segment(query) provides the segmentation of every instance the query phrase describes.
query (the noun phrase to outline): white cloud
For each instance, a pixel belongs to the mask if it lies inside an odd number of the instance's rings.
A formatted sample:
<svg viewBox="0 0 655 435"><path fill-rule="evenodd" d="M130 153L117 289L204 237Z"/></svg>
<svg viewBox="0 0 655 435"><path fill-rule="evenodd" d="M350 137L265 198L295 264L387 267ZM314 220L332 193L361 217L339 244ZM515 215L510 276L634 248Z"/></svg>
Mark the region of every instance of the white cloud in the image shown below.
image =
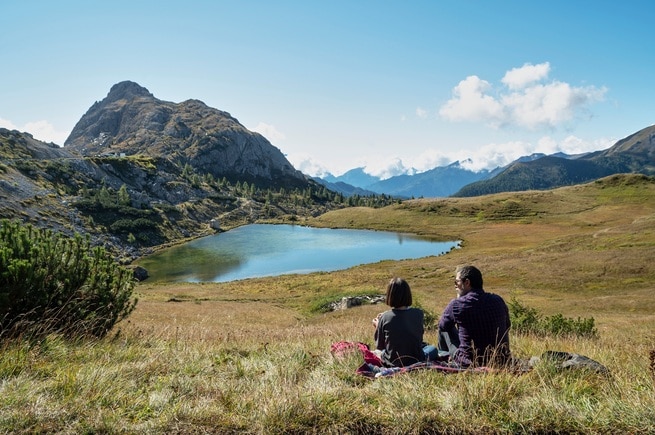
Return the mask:
<svg viewBox="0 0 655 435"><path fill-rule="evenodd" d="M411 172L411 169L407 168L399 157L388 157L384 158L381 158L376 161L368 162L365 167L365 172L371 175L379 177L381 179L386 179Z"/></svg>
<svg viewBox="0 0 655 435"><path fill-rule="evenodd" d="M418 172L424 172L434 168L449 165L458 159L450 155L445 154L441 151L433 149L427 149L418 155L406 160L410 167L415 169Z"/></svg>
<svg viewBox="0 0 655 435"><path fill-rule="evenodd" d="M477 171L485 169L491 170L497 167L503 167L522 157L537 153L549 155L560 153L571 155L581 154L611 147L614 141L610 139L590 142L574 136L569 136L559 141L549 136L543 136L535 142L515 141L498 144L490 143L478 149L473 153L469 151L460 151L458 156L453 155L453 161L458 160L462 162L462 166L473 171ZM469 159L466 154L473 154Z"/></svg>
<svg viewBox="0 0 655 435"><path fill-rule="evenodd" d="M550 154L561 152L571 155L586 153L595 151L608 149L616 143L616 139L608 138L601 138L590 142L571 135L558 142L548 137L542 138L538 143L537 148L539 152ZM551 142L553 145L549 146Z"/></svg>
<svg viewBox="0 0 655 435"><path fill-rule="evenodd" d="M475 76L469 76L458 84L453 90L453 98L448 101L439 111L440 116L452 121L486 121L491 123L495 123L503 118L503 107L500 102L490 95L486 95L486 92L491 89L490 83Z"/></svg>
<svg viewBox="0 0 655 435"><path fill-rule="evenodd" d="M468 157L464 154L471 151L466 151L460 152L459 160L462 162L462 166L472 171L489 170L507 165L520 157L532 154L534 151L534 147L530 142L516 141L502 143L492 143L485 145L478 149Z"/></svg>
<svg viewBox="0 0 655 435"><path fill-rule="evenodd" d="M375 161L370 161L365 164L365 172L384 179L403 174L414 174L449 165L455 162L459 161L463 167L476 172L485 169L493 169L500 166L505 166L520 157L534 153L532 144L521 142L511 142L503 144L491 143L473 151L464 149L446 153L436 149L427 149L419 155L407 158L391 157L381 158Z"/></svg>
<svg viewBox="0 0 655 435"><path fill-rule="evenodd" d="M24 127L25 131L31 133L33 137L39 140L47 142L53 142L62 146L70 133L66 132L57 131L53 125L47 121L43 120L42 121L28 122Z"/></svg>
<svg viewBox="0 0 655 435"><path fill-rule="evenodd" d="M362 159L358 159L349 161L343 161L341 166L326 167L313 156L306 153L289 153L286 156L290 163L304 174L314 177L324 177L330 174L335 176L339 176L352 169L362 167L366 173L385 179L397 175L405 174L408 170L403 164L402 160L397 157L389 157L379 156L372 159L367 156L366 160Z"/></svg>
<svg viewBox="0 0 655 435"><path fill-rule="evenodd" d="M250 130L261 134L268 140L273 144L277 142L284 141L286 138L285 134L277 130L275 126L261 122L255 127Z"/></svg>
<svg viewBox="0 0 655 435"><path fill-rule="evenodd" d="M544 136L537 141L536 150L541 153L548 154L554 154L558 152L566 152L561 149L560 144L556 140L549 136Z"/></svg>
<svg viewBox="0 0 655 435"><path fill-rule="evenodd" d="M428 111L420 107L417 107L416 110L416 114L419 118L424 119L426 119L428 115Z"/></svg>
<svg viewBox="0 0 655 435"><path fill-rule="evenodd" d="M520 89L531 83L537 82L547 78L550 71L550 64L547 62L537 65L525 64L520 68L514 68L506 73L501 82L507 86L511 90Z"/></svg>
<svg viewBox="0 0 655 435"><path fill-rule="evenodd" d="M503 97L503 103L507 109L509 114L508 122L530 129L546 128L554 129L575 119L578 113L582 114L589 103L602 100L606 90L592 87L576 88L562 82L554 82L544 85L536 85L526 88L521 92L516 92Z"/></svg>
<svg viewBox="0 0 655 435"><path fill-rule="evenodd" d="M11 130L16 130L19 128L18 127L14 125L11 121L1 118L0 119L0 128L5 128Z"/></svg>
<svg viewBox="0 0 655 435"><path fill-rule="evenodd" d="M326 177L330 172L327 168L317 161L311 155L302 153L292 153L285 156L294 167L296 169L307 175L314 177Z"/></svg>
<svg viewBox="0 0 655 435"><path fill-rule="evenodd" d="M574 87L567 83L554 80L546 83L542 83L548 76L550 69L549 62L537 65L527 64L520 68L515 68L507 72L502 80L503 87L497 93L490 83L475 76L469 76L458 84L452 91L453 97L441 107L439 114L444 118L451 121L467 121L482 122L495 128L507 126L521 127L531 130L545 129L551 130L568 125L584 115L587 115L588 107L595 102L602 101L607 91L605 87L598 88L594 86Z"/></svg>
<svg viewBox="0 0 655 435"><path fill-rule="evenodd" d="M6 128L12 130L16 130L29 133L36 139L45 142L52 142L61 145L63 145L70 132L65 132L59 131L49 122L44 120L25 123L25 125L21 127L17 126L10 121L0 118L0 127Z"/></svg>

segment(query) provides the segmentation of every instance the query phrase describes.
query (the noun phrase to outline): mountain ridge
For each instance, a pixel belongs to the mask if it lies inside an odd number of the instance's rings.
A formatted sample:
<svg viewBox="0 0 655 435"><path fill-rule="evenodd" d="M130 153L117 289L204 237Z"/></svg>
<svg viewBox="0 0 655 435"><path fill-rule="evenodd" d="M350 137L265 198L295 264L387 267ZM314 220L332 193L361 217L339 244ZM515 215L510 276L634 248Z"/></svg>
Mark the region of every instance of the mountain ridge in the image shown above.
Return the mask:
<svg viewBox="0 0 655 435"><path fill-rule="evenodd" d="M620 173L637 173L650 176L655 174L655 124L616 142L613 146L605 150L585 154L577 158L568 159L554 156L548 156L527 162L515 161L494 177L466 185L451 196L476 196L494 193L519 191L536 189L541 190L583 183L607 176Z"/></svg>
<svg viewBox="0 0 655 435"><path fill-rule="evenodd" d="M234 181L238 180L289 188L301 187L307 184L308 177L296 170L281 152L259 133L249 131L227 112L210 107L200 100L189 99L177 104L157 99L150 91L134 82L125 81L113 85L105 99L93 104L77 123L64 143L64 148L77 152L84 156L107 154L146 155L154 157L165 156L180 165L189 164L199 171Z"/></svg>
<svg viewBox="0 0 655 435"><path fill-rule="evenodd" d="M402 198L464 196L475 196L506 191L539 190L581 183L619 173L638 173L646 175L655 175L655 125L643 129L618 141L611 148L594 152L569 155L560 152L549 155L538 153L520 157L506 166L491 170L473 171L466 169L461 162L454 162L446 166L437 167L421 173L397 175L383 180L366 173L363 167L351 169L338 178L332 175L322 178L314 178L319 182L340 189L347 194L348 189L359 188L379 194L391 195ZM346 183L350 185L346 188L340 183Z"/></svg>

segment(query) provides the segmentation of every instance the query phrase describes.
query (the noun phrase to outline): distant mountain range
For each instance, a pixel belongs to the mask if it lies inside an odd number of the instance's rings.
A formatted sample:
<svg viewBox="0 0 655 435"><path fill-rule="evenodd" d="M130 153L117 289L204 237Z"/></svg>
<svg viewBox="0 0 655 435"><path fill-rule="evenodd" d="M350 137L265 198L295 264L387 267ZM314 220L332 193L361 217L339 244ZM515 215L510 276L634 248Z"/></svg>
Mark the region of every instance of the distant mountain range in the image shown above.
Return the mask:
<svg viewBox="0 0 655 435"><path fill-rule="evenodd" d="M422 197L474 196L507 191L538 190L583 183L617 173L639 173L647 175L655 175L655 124L619 141L609 149L592 153L573 155L561 153L550 155L538 154L522 157L504 167L477 172L466 169L460 162L455 162L447 166L439 167L413 175L401 175L382 180L364 172L364 168L355 168L338 177L330 175L315 180L347 196L355 191L359 194L385 194L403 198Z"/></svg>
<svg viewBox="0 0 655 435"><path fill-rule="evenodd" d="M586 154L576 158L564 158L556 156L547 156L531 161L516 161L509 165L492 178L472 183L463 187L452 196L477 196L486 194L510 191L539 190L549 189L562 186L580 184L610 175L620 173L639 173L651 176L655 174L655 124L642 130L619 141L607 150Z"/></svg>
<svg viewBox="0 0 655 435"><path fill-rule="evenodd" d="M448 197L463 187L471 183L491 178L503 171L503 167L492 170L473 171L465 168L463 164L459 161L446 166L434 168L430 170L412 175L404 174L388 178L383 180L375 176L366 173L363 168L355 168L337 177L330 175L315 180L338 192L348 195L384 194L402 198L431 197ZM516 161L529 161L543 157L543 154L534 154L522 158Z"/></svg>
<svg viewBox="0 0 655 435"><path fill-rule="evenodd" d="M428 171L412 175L405 174L392 177L383 180L364 172L364 168L355 168L337 177L330 175L323 178L315 178L315 180L338 192L348 195L355 193L362 195L371 194L383 194L403 198L426 197L444 197L449 196L464 185L489 177L492 172L488 171L475 172L466 169L458 162L444 167L437 167Z"/></svg>

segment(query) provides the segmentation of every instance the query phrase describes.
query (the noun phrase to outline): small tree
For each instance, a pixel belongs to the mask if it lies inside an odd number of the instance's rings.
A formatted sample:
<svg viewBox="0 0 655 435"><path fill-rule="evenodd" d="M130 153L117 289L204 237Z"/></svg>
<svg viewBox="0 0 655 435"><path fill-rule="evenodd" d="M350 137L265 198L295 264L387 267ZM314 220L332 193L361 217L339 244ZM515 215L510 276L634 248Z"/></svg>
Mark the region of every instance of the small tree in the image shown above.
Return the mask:
<svg viewBox="0 0 655 435"><path fill-rule="evenodd" d="M125 184L123 184L120 189L119 189L117 194L118 198L117 199L118 205L125 206L129 206L131 203L131 199L129 193Z"/></svg>
<svg viewBox="0 0 655 435"><path fill-rule="evenodd" d="M72 335L88 335L102 337L119 321L128 316L134 309L137 301L131 297L135 284L131 271L118 265L102 247L91 248L89 238L76 235L72 238L48 230L36 229L32 226L14 221L2 220L0 224L0 336L15 335L28 332L37 333L61 332Z"/></svg>

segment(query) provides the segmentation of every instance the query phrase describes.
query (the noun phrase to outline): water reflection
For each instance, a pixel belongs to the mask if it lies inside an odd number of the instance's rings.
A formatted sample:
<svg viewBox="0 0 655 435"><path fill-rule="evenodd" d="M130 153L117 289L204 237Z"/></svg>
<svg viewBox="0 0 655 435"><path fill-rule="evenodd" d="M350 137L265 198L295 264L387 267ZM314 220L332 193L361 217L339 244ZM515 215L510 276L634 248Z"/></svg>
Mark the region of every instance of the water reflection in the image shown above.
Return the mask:
<svg viewBox="0 0 655 435"><path fill-rule="evenodd" d="M221 282L253 277L270 276L293 273L304 273L344 269L360 264L372 263L383 260L396 260L444 254L459 244L455 242L436 242L408 234L362 230L325 229L288 225L264 225L256 224L244 226L219 234L196 240L183 245L171 248L143 259L138 263L148 270L153 280L193 282Z"/></svg>
<svg viewBox="0 0 655 435"><path fill-rule="evenodd" d="M239 269L247 259L236 252L219 252L200 246L194 246L190 244L180 246L168 249L151 257L146 258L139 263L148 270L155 280L161 280L181 282L213 282L217 275L223 275Z"/></svg>

